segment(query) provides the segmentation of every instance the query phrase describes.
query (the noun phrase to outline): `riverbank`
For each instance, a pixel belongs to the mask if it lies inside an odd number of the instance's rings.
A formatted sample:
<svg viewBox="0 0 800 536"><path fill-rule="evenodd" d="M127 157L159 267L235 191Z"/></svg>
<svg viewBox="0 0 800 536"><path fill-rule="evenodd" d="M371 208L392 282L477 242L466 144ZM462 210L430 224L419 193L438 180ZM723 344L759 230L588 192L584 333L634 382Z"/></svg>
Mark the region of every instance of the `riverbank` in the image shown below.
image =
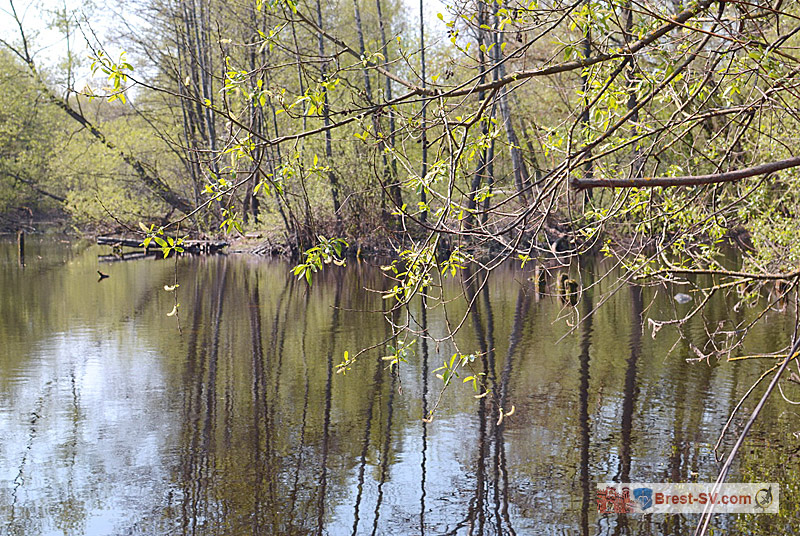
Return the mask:
<svg viewBox="0 0 800 536"><path fill-rule="evenodd" d="M594 237L593 242L577 241L567 222L553 221L534 238L532 232L526 232L518 242L518 247L534 243L530 256L534 258L562 259L566 264L573 255L597 254L602 246L619 257L630 255L631 251L656 252L657 242L640 234ZM69 240L97 240L107 236L128 238L138 246L141 232L118 224L110 226L107 221L100 224L78 226L64 213L18 213L13 218L7 214L0 216L0 235L15 235L21 230L28 234L53 234ZM304 250L317 244L309 243L298 247L297 238L288 236L283 229L257 229L252 226L240 232L234 230L230 233L181 232L185 240L216 243L225 242L228 246L212 248L227 253L298 259ZM383 228L354 238L346 233L340 234L348 243L343 255L349 258L395 258L398 252L410 246L412 241L421 242L425 237L424 230L417 228L400 231ZM509 251L500 240L479 240L472 236L453 234L442 234L437 243L437 258L448 258L457 244L475 259L489 259ZM723 238L729 246L744 252L754 251L748 230L742 225L731 228ZM699 236L696 246L703 244L703 237ZM337 236L332 230L326 236Z"/></svg>

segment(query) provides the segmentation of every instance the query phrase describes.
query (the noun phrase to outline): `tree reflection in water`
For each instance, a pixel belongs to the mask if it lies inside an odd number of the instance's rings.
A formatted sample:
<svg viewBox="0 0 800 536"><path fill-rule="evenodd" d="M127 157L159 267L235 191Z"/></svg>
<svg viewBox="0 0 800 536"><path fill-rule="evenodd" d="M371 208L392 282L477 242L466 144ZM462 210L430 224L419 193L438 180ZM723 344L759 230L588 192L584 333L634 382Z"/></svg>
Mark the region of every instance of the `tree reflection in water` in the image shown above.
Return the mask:
<svg viewBox="0 0 800 536"><path fill-rule="evenodd" d="M98 533L211 535L234 534L506 534L571 531L587 534L683 534L695 524L678 516L655 519L596 514L594 487L597 481L702 481L714 476L713 443L734 402L763 370L754 362L716 366L686 363L690 347L669 352L675 340L665 329L655 340L642 330L647 319L674 305L651 288L628 287L594 310L611 285L603 270L589 265L582 276L585 289L575 310L528 284L515 268L467 275L466 299L449 303L458 317L471 302L473 312L458 337L459 347L476 353L475 367L492 393L479 399L457 379L446 394L433 422L423 421L441 385L432 372L455 349L436 340L447 326L440 307L428 309L422 299L411 303L411 316L421 334L414 354L395 376L384 367L385 347L366 353L348 374L334 374L344 354L383 341L390 333L380 313L391 305L363 288L384 288L383 273L362 264L322 273L311 288L292 279L285 264L234 258L183 258L178 264L183 334L164 315L173 303L158 284L174 279L172 263L141 261L115 264L112 276L102 286L84 276L97 265L90 248L46 269L29 264L23 276L13 257L0 274L4 294L0 295L0 360L0 437L12 439L0 443L0 517L7 534ZM755 440L771 445L794 441L780 425L780 404L767 408ZM744 453L747 470L790 474L798 459L760 463L759 443ZM721 299L709 304L707 321L720 321L735 313L740 325L749 315ZM788 336L778 317L766 327L757 351L769 351ZM684 329L686 338L699 349L715 343L700 324ZM500 422L500 410L517 412ZM31 240L31 255L44 252ZM718 529L735 526L723 518Z"/></svg>

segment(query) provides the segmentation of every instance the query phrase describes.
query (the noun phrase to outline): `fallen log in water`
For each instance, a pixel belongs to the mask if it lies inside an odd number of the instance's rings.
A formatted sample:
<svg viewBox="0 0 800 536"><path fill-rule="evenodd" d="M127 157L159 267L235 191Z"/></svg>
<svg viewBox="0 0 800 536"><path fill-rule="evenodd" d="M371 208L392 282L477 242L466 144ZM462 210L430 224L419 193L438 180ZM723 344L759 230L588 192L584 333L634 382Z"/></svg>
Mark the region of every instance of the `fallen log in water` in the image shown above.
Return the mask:
<svg viewBox="0 0 800 536"><path fill-rule="evenodd" d="M184 240L181 245L186 253L207 254L219 253L224 248L228 246L228 242L222 241L200 240ZM142 249L142 239L136 238L115 237L107 236L97 236L97 245L109 245L113 247L125 247ZM150 251L158 251L160 248L152 241L147 249Z"/></svg>
<svg viewBox="0 0 800 536"><path fill-rule="evenodd" d="M143 259L148 258L158 259L164 256L158 251L146 252L142 251L140 252L130 252L122 254L118 254L98 255L98 261L101 263L108 263Z"/></svg>

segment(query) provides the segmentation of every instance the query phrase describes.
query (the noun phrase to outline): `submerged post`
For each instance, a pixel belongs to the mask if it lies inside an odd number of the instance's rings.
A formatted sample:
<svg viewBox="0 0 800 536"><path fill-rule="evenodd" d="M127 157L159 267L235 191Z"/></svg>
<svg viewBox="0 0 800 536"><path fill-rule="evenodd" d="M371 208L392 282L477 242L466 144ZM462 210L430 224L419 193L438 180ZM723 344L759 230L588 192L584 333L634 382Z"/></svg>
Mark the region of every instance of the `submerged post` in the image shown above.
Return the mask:
<svg viewBox="0 0 800 536"><path fill-rule="evenodd" d="M535 267L534 280L537 292L537 299L542 296L545 292L546 288L546 271L543 266L538 264Z"/></svg>
<svg viewBox="0 0 800 536"><path fill-rule="evenodd" d="M19 264L24 266L24 231L19 229L18 234L18 244Z"/></svg>

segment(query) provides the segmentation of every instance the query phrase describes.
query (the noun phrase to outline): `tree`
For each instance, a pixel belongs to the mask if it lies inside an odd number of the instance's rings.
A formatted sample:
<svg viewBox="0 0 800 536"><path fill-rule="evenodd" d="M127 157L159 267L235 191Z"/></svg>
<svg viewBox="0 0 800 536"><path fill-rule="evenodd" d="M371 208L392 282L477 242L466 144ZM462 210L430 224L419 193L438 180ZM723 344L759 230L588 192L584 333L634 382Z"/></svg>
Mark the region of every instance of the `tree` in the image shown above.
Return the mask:
<svg viewBox="0 0 800 536"><path fill-rule="evenodd" d="M33 57L25 30L16 10L13 0L9 0L11 14L19 31L19 46L0 38L0 44L19 58L27 68L29 75L45 99L63 110L69 117L80 125L109 150L117 152L120 158L132 168L141 182L173 208L187 213L191 211L191 205L179 194L175 192L160 178L152 173L142 161L125 151L119 150L118 146L111 140L78 109L74 108L69 101L69 89L65 98L59 97L48 85L41 75ZM106 55L99 55L95 61L114 83L112 98L125 89L121 86L127 78L124 70L131 67L121 59L119 63L113 63Z"/></svg>
<svg viewBox="0 0 800 536"><path fill-rule="evenodd" d="M13 208L25 206L41 210L50 205L49 201L63 202L65 193L56 183L40 180L49 176L51 165L58 143L54 135L58 121L49 110L39 105L39 96L22 68L11 55L4 51L0 51L0 115L0 213L4 213Z"/></svg>

